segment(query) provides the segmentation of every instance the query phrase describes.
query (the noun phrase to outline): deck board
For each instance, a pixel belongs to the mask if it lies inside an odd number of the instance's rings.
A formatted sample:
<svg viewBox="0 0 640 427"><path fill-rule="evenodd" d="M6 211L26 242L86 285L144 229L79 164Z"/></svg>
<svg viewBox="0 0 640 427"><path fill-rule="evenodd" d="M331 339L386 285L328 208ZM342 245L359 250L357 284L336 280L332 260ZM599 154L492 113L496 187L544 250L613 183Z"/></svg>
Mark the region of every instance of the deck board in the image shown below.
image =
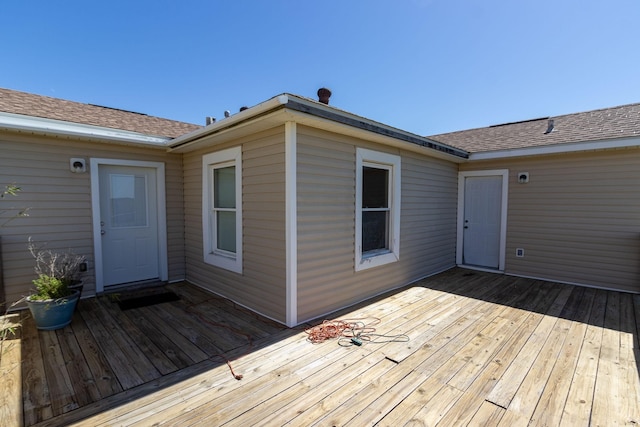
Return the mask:
<svg viewBox="0 0 640 427"><path fill-rule="evenodd" d="M343 310L325 318L356 319L372 327L362 346L340 346L336 340L315 345L308 342L304 327L289 329L254 314L229 301L186 283L165 286L179 295L181 300L123 311L107 298L83 300L71 326L55 332L36 331L31 319L24 319L17 342L21 355L12 354L19 373L4 391L0 424L36 426L78 425L83 426L188 426L193 425L252 426L473 425L481 426L514 425L637 425L640 421L640 391L638 333L640 322L640 296L461 269L454 269ZM227 363L244 378L235 380ZM19 378L23 387L10 386Z"/></svg>

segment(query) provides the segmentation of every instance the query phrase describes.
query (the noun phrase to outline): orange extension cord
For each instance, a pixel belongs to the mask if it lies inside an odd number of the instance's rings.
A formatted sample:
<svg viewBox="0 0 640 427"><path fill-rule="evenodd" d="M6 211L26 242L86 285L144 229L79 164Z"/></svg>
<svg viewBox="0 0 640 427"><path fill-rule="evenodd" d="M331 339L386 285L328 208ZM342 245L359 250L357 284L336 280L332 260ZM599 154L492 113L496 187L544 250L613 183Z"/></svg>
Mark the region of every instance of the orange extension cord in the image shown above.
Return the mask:
<svg viewBox="0 0 640 427"><path fill-rule="evenodd" d="M380 323L380 319L376 318L354 318L356 319L332 320L326 320L321 324L304 331L308 334L308 341L314 344L318 344L331 339L338 338L358 338L366 341L370 341L370 337L376 330L373 326ZM365 323L364 320L372 320L368 323Z"/></svg>
<svg viewBox="0 0 640 427"><path fill-rule="evenodd" d="M307 340L314 344L318 344L328 340L338 338L338 344L343 347L358 346L371 342L378 344L394 342L407 342L411 339L406 334L390 335L375 334L377 328L373 327L381 322L380 318L371 317L365 318L326 320L321 324L304 331L308 334ZM374 337L377 338L375 342L371 341Z"/></svg>

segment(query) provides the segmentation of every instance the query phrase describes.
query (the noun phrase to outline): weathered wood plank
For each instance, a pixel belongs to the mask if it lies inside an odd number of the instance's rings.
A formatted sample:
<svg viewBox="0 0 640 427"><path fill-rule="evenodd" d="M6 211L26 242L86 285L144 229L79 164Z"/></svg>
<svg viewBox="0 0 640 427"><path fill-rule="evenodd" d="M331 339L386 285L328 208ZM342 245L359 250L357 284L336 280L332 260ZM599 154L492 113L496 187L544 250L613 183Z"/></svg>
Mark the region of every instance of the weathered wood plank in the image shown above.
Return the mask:
<svg viewBox="0 0 640 427"><path fill-rule="evenodd" d="M379 413L380 419L377 424L382 427L394 427L406 425L410 425L413 420L417 419L416 414L422 409L424 405L438 395L444 385L436 379L430 378L425 381L417 388L410 393L395 406L391 406ZM388 392L383 395L384 396L392 393Z"/></svg>
<svg viewBox="0 0 640 427"><path fill-rule="evenodd" d="M597 290L595 296L590 317L581 346L575 370L560 423L561 426L589 425L593 401L593 391L594 391L602 338L604 318L607 296L607 291Z"/></svg>
<svg viewBox="0 0 640 427"><path fill-rule="evenodd" d="M439 423L443 417L457 401L462 396L463 392L455 388L445 384L438 392L437 396L428 401L414 416L412 420L417 420L420 424L418 425L435 425ZM409 425L411 425L411 421L410 419Z"/></svg>
<svg viewBox="0 0 640 427"><path fill-rule="evenodd" d="M640 349L638 346L638 340L636 326L636 314L634 313L633 298L632 294L620 294L620 362L618 366L618 371L616 375L620 378L620 409L619 414L629 425L640 425L640 375L638 375L638 369L640 369Z"/></svg>
<svg viewBox="0 0 640 427"><path fill-rule="evenodd" d="M575 288L581 295L580 302L574 312L564 314L566 320L560 319L561 327L565 328L566 339L559 353L557 361L531 418L534 425L546 426L559 425L561 420L578 361L578 357L587 328L587 323L591 313L591 309L596 292L593 288Z"/></svg>
<svg viewBox="0 0 640 427"><path fill-rule="evenodd" d="M503 376L498 382L492 391L487 397L488 401L506 409L510 404L518 389L521 385L557 321L557 317L560 313L566 301L569 297L571 293L571 287L564 287L554 302L551 309L544 315L540 323L527 342L522 350L515 355L510 356L513 361Z"/></svg>
<svg viewBox="0 0 640 427"><path fill-rule="evenodd" d="M469 421L467 425L469 427L482 427L493 426L498 425L506 410L487 401L482 401L478 410Z"/></svg>
<svg viewBox="0 0 640 427"><path fill-rule="evenodd" d="M609 292L514 277L456 269L336 313L328 318L379 317L376 333L388 335L409 333L412 349L405 343L366 342L362 347L340 347L335 340L319 345L310 345L301 329L289 331L268 322L254 321L252 327L244 327L256 318L242 310L234 321L234 304L183 283L178 286L182 301L125 312L127 320L119 322L116 308L85 316L110 316L97 326L88 322L84 331L110 337L111 327L130 332L131 340L143 354L150 351L131 328L135 327L180 369L43 422L40 426L77 425L184 426L191 425L260 426L283 425L412 425L425 422L452 425L588 425L596 404L593 392L604 393L615 381L619 401L615 410L607 413L607 426L635 422L627 415L637 410L638 382L637 346L640 297L616 293L619 302L606 301ZM238 341L239 347L226 354L236 372L245 376L238 382L221 359L205 359L197 364L187 355L193 347L207 356L223 341L215 341L219 333L191 312L195 303L207 308L198 313L213 322L229 317L228 323L254 337L252 347ZM485 400L503 386L510 375L519 380L506 409ZM171 359L157 337L166 337L185 359L182 368ZM78 346L84 351L85 341L72 323ZM605 347L617 352L617 364L606 360L611 354ZM611 380L597 378L599 365ZM512 372L519 364L525 375L520 378ZM384 356L395 354L402 360L396 364ZM104 354L97 340L93 342L99 354ZM103 361L113 363L116 359L103 355ZM93 307L90 299L81 309ZM610 317L605 325L605 309Z"/></svg>
<svg viewBox="0 0 640 427"><path fill-rule="evenodd" d="M111 368L123 389L128 389L144 383L145 382L136 370L131 362L124 353L114 341L110 332L105 325L103 321L104 316L98 314L101 310L98 304L95 300L83 300L83 307L81 314L92 333L95 340L108 361Z"/></svg>
<svg viewBox="0 0 640 427"><path fill-rule="evenodd" d="M444 425L464 424L471 421L476 412L478 399L484 400L511 364L514 357L521 352L524 346L540 323L545 312L559 293L560 289L550 284L541 283L539 292L533 297L528 296L526 290L522 292L523 297L522 303L510 308L503 312L503 316L511 321L510 333L506 336L503 343L491 358L491 362L484 367L467 388L465 394L460 398L459 403L446 414L440 422Z"/></svg>
<svg viewBox="0 0 640 427"><path fill-rule="evenodd" d="M22 365L21 367L22 356L20 314L11 314L9 315L0 316L0 326L3 334L0 343L0 425L5 426L19 426L23 425L22 384Z"/></svg>
<svg viewBox="0 0 640 427"><path fill-rule="evenodd" d="M101 394L99 392L85 358L78 344L74 331L70 325L63 329L56 331L57 338L64 362L65 363L57 368L67 370L73 392L73 398L78 407L86 405L101 398Z"/></svg>
<svg viewBox="0 0 640 427"><path fill-rule="evenodd" d="M600 352L590 421L592 425L600 426L611 425L611 421L621 415L621 394L620 379L617 375L620 362L620 293L608 292L606 308Z"/></svg>
<svg viewBox="0 0 640 427"><path fill-rule="evenodd" d="M174 347L180 349L191 360L190 364L200 362L207 359L208 355L195 344L188 339L185 335L189 335L190 331L179 323L173 321L170 315L153 307L144 307L137 310L148 319L155 329L155 332L149 331L152 340L156 340L155 335L159 335L166 331L170 332L167 336L173 344Z"/></svg>
<svg viewBox="0 0 640 427"><path fill-rule="evenodd" d="M75 315L71 325L73 332L87 364L94 382L102 398L115 394L123 390L114 373L95 339L81 315Z"/></svg>
<svg viewBox="0 0 640 427"><path fill-rule="evenodd" d="M79 407L68 371L64 357L55 331L40 331L38 332L47 382L51 398L51 403L54 416L70 411Z"/></svg>
<svg viewBox="0 0 640 427"><path fill-rule="evenodd" d="M136 345L140 352L144 354L149 361L157 370L160 374L165 375L178 369L176 365L160 350L150 338L148 333L144 333L130 317L126 316L127 311L121 311L117 304L105 302L101 305L110 316L117 321L118 324L131 341Z"/></svg>
<svg viewBox="0 0 640 427"><path fill-rule="evenodd" d="M33 318L25 311L21 315L22 347L23 354L30 357L22 357L22 376L24 421L27 426L46 419L53 417L53 413L48 385L46 377L39 337Z"/></svg>

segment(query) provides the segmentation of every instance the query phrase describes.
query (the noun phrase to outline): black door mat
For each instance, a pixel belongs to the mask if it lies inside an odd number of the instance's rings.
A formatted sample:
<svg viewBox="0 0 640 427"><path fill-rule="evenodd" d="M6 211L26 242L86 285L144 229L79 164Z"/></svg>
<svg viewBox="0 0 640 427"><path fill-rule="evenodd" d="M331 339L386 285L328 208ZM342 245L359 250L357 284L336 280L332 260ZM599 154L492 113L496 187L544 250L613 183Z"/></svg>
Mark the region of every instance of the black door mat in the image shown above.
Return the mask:
<svg viewBox="0 0 640 427"><path fill-rule="evenodd" d="M179 296L172 292L166 292L160 293L147 295L139 297L123 300L118 302L120 309L124 311L126 310L143 307L168 302L176 301L181 300Z"/></svg>

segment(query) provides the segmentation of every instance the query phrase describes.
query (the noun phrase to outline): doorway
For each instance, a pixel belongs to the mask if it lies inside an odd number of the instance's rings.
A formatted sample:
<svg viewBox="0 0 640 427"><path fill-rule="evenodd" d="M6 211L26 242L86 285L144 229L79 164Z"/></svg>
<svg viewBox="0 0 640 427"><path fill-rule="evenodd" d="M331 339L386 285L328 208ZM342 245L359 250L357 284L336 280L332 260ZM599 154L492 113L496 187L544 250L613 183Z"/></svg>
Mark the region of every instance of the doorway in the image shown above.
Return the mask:
<svg viewBox="0 0 640 427"><path fill-rule="evenodd" d="M483 171L463 172L459 173L458 236L457 264L482 269L503 271L505 259L507 202L508 170L494 170L492 171Z"/></svg>
<svg viewBox="0 0 640 427"><path fill-rule="evenodd" d="M164 191L164 164L156 162L130 161L103 159L91 159L92 190L96 291L101 292L113 287L125 284L153 280L167 280L168 273L167 262L165 200Z"/></svg>

